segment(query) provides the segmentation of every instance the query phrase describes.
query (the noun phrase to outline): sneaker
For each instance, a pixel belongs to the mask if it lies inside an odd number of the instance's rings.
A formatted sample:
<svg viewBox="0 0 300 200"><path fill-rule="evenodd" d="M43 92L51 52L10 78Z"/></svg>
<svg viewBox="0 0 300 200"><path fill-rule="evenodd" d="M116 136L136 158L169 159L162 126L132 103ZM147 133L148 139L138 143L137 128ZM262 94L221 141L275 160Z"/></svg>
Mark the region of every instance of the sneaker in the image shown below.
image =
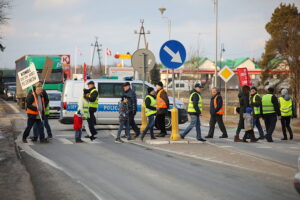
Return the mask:
<svg viewBox="0 0 300 200"><path fill-rule="evenodd" d="M128 140L132 140L134 139L130 136L126 139Z"/></svg>
<svg viewBox="0 0 300 200"><path fill-rule="evenodd" d="M260 140L264 140L266 138L261 136L258 138L256 139Z"/></svg>
<svg viewBox="0 0 300 200"><path fill-rule="evenodd" d="M228 138L228 135L223 135L218 138Z"/></svg>
<svg viewBox="0 0 300 200"><path fill-rule="evenodd" d="M206 140L202 138L196 140L199 140L197 141L205 142Z"/></svg>
<svg viewBox="0 0 300 200"><path fill-rule="evenodd" d="M96 137L92 135L92 136L89 137L92 142L94 140L98 137Z"/></svg>
<svg viewBox="0 0 300 200"><path fill-rule="evenodd" d="M28 143L26 139L22 139L23 144L24 143Z"/></svg>
<svg viewBox="0 0 300 200"><path fill-rule="evenodd" d="M125 142L119 138L116 138L115 143L120 143L118 144L123 143Z"/></svg>
<svg viewBox="0 0 300 200"><path fill-rule="evenodd" d="M51 140L53 138L52 134L51 136L48 136L47 139Z"/></svg>
<svg viewBox="0 0 300 200"><path fill-rule="evenodd" d="M80 139L76 139L76 141L74 142L79 143L84 143L84 141Z"/></svg>
<svg viewBox="0 0 300 200"><path fill-rule="evenodd" d="M90 138L90 136L88 135L86 135L85 138Z"/></svg>
<svg viewBox="0 0 300 200"><path fill-rule="evenodd" d="M126 137L128 136L125 135L121 136L121 138L128 138Z"/></svg>
<svg viewBox="0 0 300 200"><path fill-rule="evenodd" d="M44 139L40 139L40 143L49 143L49 142L46 138Z"/></svg>

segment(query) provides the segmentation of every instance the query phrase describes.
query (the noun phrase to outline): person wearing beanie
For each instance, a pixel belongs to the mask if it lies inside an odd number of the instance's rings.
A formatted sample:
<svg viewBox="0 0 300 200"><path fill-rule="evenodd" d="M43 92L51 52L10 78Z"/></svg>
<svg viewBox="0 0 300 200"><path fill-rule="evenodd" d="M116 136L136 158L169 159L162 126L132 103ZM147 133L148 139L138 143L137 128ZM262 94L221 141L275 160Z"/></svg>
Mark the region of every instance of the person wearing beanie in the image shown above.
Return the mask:
<svg viewBox="0 0 300 200"><path fill-rule="evenodd" d="M295 103L289 95L288 90L286 89L282 89L281 92L281 98L280 96L278 100L279 100L281 115L281 121L283 137L282 140L287 140L288 138L287 139L286 128L288 131L290 136L290 140L294 139L293 138L293 132L290 125L291 118L295 116L296 111L295 107Z"/></svg>
<svg viewBox="0 0 300 200"><path fill-rule="evenodd" d="M156 121L160 130L160 135L159 133L158 137L165 137L166 133L167 134L165 126L165 118L166 114L168 114L169 105L169 101L167 93L163 88L163 84L162 82L158 82L156 85L157 93L156 97L156 101L157 105L156 106L157 108Z"/></svg>
<svg viewBox="0 0 300 200"><path fill-rule="evenodd" d="M265 138L266 138L268 142L273 142L272 135L276 127L277 119L277 115L279 119L281 118L281 114L278 100L274 94L274 88L269 87L267 91L267 95L266 93L262 98L262 110L263 118L265 122L266 132Z"/></svg>
<svg viewBox="0 0 300 200"><path fill-rule="evenodd" d="M151 139L156 139L156 137L154 135L153 129L155 125L155 116L157 111L156 108L156 104L155 93L154 88L150 87L148 89L148 94L145 98L145 113L148 119L147 121L147 125L143 132L141 136L141 138L142 142L144 138L148 131L149 129L150 131Z"/></svg>
<svg viewBox="0 0 300 200"><path fill-rule="evenodd" d="M184 131L180 136L183 140L187 134L195 127L196 127L196 138L198 141L205 142L206 140L202 138L201 133L201 128L200 117L202 110L202 98L200 93L202 88L203 88L201 84L197 83L191 93L189 100L188 108L188 112L191 118L191 122L190 124Z"/></svg>
<svg viewBox="0 0 300 200"><path fill-rule="evenodd" d="M89 104L89 112L90 118L88 120L89 128L93 136L94 136L98 133L97 132L95 128L96 123L95 112L97 111L98 107L98 102L99 94L95 86L95 85L94 81L89 81L88 84L88 90L89 94L88 98Z"/></svg>
<svg viewBox="0 0 300 200"><path fill-rule="evenodd" d="M259 140L263 140L265 138L263 129L262 128L260 121L260 119L262 116L262 100L260 96L257 91L257 88L253 86L250 91L250 105L253 110L253 120L254 126L256 126L258 130L259 134Z"/></svg>

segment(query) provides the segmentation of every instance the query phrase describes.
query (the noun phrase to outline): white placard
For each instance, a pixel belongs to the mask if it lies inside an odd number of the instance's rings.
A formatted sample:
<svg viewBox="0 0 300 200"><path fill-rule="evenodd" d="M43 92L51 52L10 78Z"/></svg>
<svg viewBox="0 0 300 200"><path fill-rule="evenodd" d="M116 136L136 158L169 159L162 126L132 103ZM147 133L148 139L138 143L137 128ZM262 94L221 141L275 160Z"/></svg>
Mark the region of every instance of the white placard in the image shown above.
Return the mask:
<svg viewBox="0 0 300 200"><path fill-rule="evenodd" d="M31 86L39 81L39 79L34 63L30 63L30 65L29 67L22 70L23 71L18 72L18 76L20 81L21 86L23 90Z"/></svg>

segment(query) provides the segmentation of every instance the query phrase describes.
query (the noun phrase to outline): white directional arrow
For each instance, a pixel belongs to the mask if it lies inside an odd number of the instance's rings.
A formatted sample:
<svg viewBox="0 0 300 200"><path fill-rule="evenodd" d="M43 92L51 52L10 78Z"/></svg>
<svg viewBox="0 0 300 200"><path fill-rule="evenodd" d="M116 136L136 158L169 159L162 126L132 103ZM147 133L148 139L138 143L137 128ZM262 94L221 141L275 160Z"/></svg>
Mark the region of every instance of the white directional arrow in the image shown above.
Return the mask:
<svg viewBox="0 0 300 200"><path fill-rule="evenodd" d="M182 61L179 51L176 53L175 53L168 47L166 46L163 48L172 58L171 62L182 63Z"/></svg>

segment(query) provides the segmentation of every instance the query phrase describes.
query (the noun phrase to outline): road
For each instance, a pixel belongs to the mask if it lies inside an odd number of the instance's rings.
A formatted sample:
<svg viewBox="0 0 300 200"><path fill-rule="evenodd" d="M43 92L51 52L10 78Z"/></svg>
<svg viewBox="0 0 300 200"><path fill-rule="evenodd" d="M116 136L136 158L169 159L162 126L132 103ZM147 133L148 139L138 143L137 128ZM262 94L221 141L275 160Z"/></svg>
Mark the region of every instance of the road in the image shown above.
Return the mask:
<svg viewBox="0 0 300 200"><path fill-rule="evenodd" d="M169 153L128 143L120 144L115 144L112 134L116 134L116 130L106 129L100 126L98 137L95 143L88 142L81 144L74 143L74 133L71 126L61 125L56 119L49 120L55 136L50 144L31 143L23 145L22 153L35 157L48 164L54 169L62 172L70 177L74 182L82 184L97 199L191 199L265 199L299 199L298 195L293 188L292 181L289 176L285 179L273 176L232 167ZM16 119L13 124L22 130L24 125L24 120L20 119ZM229 144L236 148L252 154L254 150L243 149L242 144ZM292 164L292 157L279 160L288 164ZM290 155L294 155L290 151L286 152L278 148L274 154L278 151ZM220 140L215 138L215 145L222 145ZM268 149L271 151L276 148ZM257 153L262 149L258 149Z"/></svg>

